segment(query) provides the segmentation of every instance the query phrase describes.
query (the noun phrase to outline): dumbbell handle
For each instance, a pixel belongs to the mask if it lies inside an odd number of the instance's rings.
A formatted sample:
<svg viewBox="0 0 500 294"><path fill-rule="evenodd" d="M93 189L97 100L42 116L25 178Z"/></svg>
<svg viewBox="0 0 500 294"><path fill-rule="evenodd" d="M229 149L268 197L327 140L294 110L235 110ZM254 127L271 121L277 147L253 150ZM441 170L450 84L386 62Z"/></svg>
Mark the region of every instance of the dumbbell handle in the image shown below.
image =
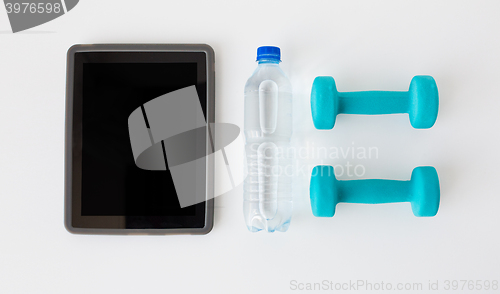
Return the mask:
<svg viewBox="0 0 500 294"><path fill-rule="evenodd" d="M351 114L360 114L373 115L384 114L403 113L407 113L409 109L409 96L408 91L360 91L356 92L338 92L339 102L339 106L338 113Z"/></svg>
<svg viewBox="0 0 500 294"><path fill-rule="evenodd" d="M368 180L347 180L337 181L337 186L339 198L339 202L350 203L375 204L383 203L410 202L410 181L389 180L373 179Z"/></svg>

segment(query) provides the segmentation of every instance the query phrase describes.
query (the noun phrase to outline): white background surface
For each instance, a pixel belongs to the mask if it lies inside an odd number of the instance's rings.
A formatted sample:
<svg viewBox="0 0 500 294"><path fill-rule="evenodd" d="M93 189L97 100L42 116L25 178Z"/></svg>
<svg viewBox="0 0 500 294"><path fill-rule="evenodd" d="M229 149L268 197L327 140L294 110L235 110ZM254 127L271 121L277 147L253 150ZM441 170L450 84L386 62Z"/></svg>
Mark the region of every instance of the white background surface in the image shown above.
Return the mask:
<svg viewBox="0 0 500 294"><path fill-rule="evenodd" d="M0 11L0 293L263 293L314 292L291 290L290 282L307 283L330 281L336 283L363 280L373 283L422 283L424 289L415 293L426 293L429 281L439 281L440 292L444 292L445 280L500 280L500 184L498 167L500 92L500 1L99 1L83 0L66 15L25 32L12 34L4 8ZM380 151L377 159L349 161L366 167L364 178L408 179L413 168L420 165L435 165L440 177L442 197L440 212L433 218L415 218L408 204L376 205L339 205L334 218L321 219L313 217L309 205L306 176L297 176L294 195L295 209L290 230L285 233L249 233L243 223L241 187L216 199L214 231L205 236L100 236L72 235L65 230L63 223L65 73L67 48L76 43L209 43L216 52L216 85L217 121L243 125L243 86L255 67L256 47L263 45L276 45L282 48L282 66L294 85L296 144L375 147ZM436 125L430 130L415 130L410 126L407 115L377 116L339 116L334 130L321 132L313 130L309 106L310 88L315 75L333 75L340 91L379 89L407 90L411 77L417 74L430 74L436 79L440 94L440 112ZM346 164L349 159L340 158L332 163ZM459 292L484 293L489 291L464 291Z"/></svg>

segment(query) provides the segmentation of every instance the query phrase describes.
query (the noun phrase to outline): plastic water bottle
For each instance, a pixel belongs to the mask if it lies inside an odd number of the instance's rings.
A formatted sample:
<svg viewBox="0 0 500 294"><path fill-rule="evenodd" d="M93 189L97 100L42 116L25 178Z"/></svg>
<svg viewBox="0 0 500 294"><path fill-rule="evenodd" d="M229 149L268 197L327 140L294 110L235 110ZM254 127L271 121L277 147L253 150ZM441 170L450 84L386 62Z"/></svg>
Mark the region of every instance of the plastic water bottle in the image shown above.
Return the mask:
<svg viewBox="0 0 500 294"><path fill-rule="evenodd" d="M279 66L281 54L278 47L265 46L258 48L257 53L258 66L245 85L245 100L244 127L247 176L244 183L244 215L246 224L249 230L253 232L264 230L270 232L287 230L289 226L292 212L292 204L291 177L293 172L292 161L290 157L290 141L292 133L292 90L290 82Z"/></svg>

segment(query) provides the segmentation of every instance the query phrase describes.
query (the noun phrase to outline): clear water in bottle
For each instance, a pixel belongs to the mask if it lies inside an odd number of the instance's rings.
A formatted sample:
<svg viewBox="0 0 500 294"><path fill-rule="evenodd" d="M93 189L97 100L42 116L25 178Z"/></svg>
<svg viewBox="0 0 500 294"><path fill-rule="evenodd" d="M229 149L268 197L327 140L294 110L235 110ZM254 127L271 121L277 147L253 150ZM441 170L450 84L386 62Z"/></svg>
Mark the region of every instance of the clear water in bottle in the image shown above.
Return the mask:
<svg viewBox="0 0 500 294"><path fill-rule="evenodd" d="M262 230L270 232L287 230L290 223L292 211L292 185L291 180L293 168L289 150L292 131L292 90L290 82L279 66L281 50L277 47L266 46L258 48L257 53L258 66L245 85L245 100L244 127L247 176L244 183L244 214L246 225L250 231L255 232Z"/></svg>

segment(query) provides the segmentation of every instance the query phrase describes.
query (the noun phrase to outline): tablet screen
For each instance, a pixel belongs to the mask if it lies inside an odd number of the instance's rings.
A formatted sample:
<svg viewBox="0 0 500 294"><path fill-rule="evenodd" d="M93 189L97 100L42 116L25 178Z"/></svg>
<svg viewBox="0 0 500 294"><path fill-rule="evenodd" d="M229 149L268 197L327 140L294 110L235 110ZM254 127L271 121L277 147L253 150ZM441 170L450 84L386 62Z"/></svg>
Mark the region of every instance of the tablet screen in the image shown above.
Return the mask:
<svg viewBox="0 0 500 294"><path fill-rule="evenodd" d="M204 226L205 210L205 202L181 208L170 170L150 170L139 168L134 159L129 131L128 120L133 111L141 107L144 112L144 104L165 94L194 85L206 120L207 111L206 58L205 53L159 52L77 52L75 56L74 101L74 136L81 129L81 148L81 176L80 199L72 198L80 203L72 208L79 208L79 217L73 219L73 225L86 227L97 220L101 217L119 217L122 221L120 228L199 228ZM201 171L206 171L206 166L197 166ZM164 153L165 165L169 160L168 156ZM205 180L205 174L196 173L201 177ZM170 126L160 126L166 129Z"/></svg>

